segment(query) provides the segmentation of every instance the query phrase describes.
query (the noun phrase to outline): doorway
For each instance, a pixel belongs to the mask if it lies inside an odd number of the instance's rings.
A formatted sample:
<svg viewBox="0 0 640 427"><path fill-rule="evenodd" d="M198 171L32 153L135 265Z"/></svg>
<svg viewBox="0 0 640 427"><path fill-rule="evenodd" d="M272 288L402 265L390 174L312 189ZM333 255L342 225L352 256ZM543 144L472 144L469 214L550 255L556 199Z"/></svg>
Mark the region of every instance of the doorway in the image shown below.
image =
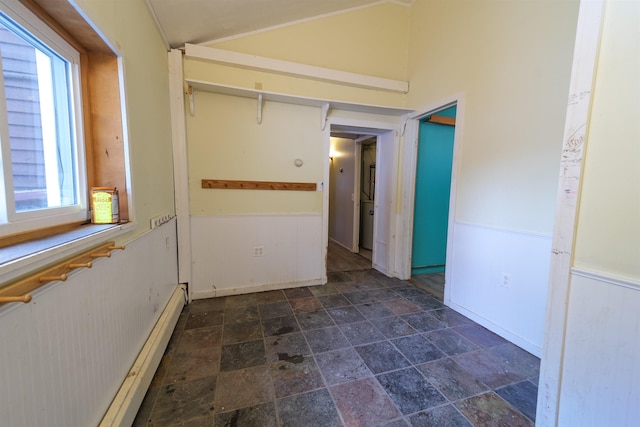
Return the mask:
<svg viewBox="0 0 640 427"><path fill-rule="evenodd" d="M398 141L395 127L387 128L366 127L332 124L328 138L328 150L329 158L327 174L328 181L327 204L327 246L328 250L336 244L357 254L362 250L369 266L387 275L392 275L394 240L392 230L395 225L392 206L397 177Z"/></svg>
<svg viewBox="0 0 640 427"><path fill-rule="evenodd" d="M457 107L454 106L435 112L420 120L417 155L411 269L412 282L424 288L440 299L444 300L444 293L450 196L455 132L455 122Z"/></svg>

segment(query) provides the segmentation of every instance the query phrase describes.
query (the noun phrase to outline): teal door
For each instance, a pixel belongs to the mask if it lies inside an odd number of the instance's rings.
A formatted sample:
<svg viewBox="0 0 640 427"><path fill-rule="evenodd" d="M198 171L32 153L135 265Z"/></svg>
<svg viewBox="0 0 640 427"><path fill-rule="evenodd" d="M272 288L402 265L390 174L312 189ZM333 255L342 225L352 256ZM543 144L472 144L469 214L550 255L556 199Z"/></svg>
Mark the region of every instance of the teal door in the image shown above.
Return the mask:
<svg viewBox="0 0 640 427"><path fill-rule="evenodd" d="M444 272L445 267L449 206L454 139L454 126L421 121L419 132L415 198L412 261L412 275ZM455 118L456 114L455 106L439 112L433 115Z"/></svg>

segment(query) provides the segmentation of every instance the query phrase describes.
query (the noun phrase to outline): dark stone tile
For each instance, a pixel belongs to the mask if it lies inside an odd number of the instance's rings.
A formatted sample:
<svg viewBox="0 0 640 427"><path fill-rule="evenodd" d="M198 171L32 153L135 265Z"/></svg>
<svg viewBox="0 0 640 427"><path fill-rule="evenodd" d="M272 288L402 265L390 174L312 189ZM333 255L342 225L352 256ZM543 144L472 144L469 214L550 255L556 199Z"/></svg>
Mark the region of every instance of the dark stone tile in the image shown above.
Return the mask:
<svg viewBox="0 0 640 427"><path fill-rule="evenodd" d="M131 427L143 427L147 426L151 427L151 414L157 398L159 394L161 389L157 387L148 389L143 400L134 420Z"/></svg>
<svg viewBox="0 0 640 427"><path fill-rule="evenodd" d="M412 298L408 298L411 302L419 307L424 310L431 310L440 309L444 307L443 303L434 298L430 296L424 295L414 297Z"/></svg>
<svg viewBox="0 0 640 427"><path fill-rule="evenodd" d="M246 306L230 308L225 310L225 325L232 323L241 323L252 321L256 321L260 320L258 309L256 305L252 305L250 306Z"/></svg>
<svg viewBox="0 0 640 427"><path fill-rule="evenodd" d="M215 408L214 403L214 399L216 388L216 377L210 377L188 382L183 382L167 385L160 388L153 410L150 417L150 425L157 426L173 425L187 422L194 419L211 416Z"/></svg>
<svg viewBox="0 0 640 427"><path fill-rule="evenodd" d="M292 308L294 313L306 313L315 312L323 309L322 305L316 297L310 297L306 298L299 298L288 300Z"/></svg>
<svg viewBox="0 0 640 427"><path fill-rule="evenodd" d="M330 272L327 274L327 278L328 284L333 283L346 282L351 280L351 279L347 273L343 272ZM314 289L313 287L312 290Z"/></svg>
<svg viewBox="0 0 640 427"><path fill-rule="evenodd" d="M447 358L424 364L417 367L429 381L434 386L451 401L462 399L488 390L488 387L471 375L451 358Z"/></svg>
<svg viewBox="0 0 640 427"><path fill-rule="evenodd" d="M411 285L404 284L402 287L395 288L394 290L396 293L409 300L416 298L424 297L426 296L423 292Z"/></svg>
<svg viewBox="0 0 640 427"><path fill-rule="evenodd" d="M222 325L224 317L224 310L208 310L206 311L202 311L190 312L185 326L184 330L199 328L218 325Z"/></svg>
<svg viewBox="0 0 640 427"><path fill-rule="evenodd" d="M281 423L283 427L294 427L311 426L334 427L342 426L338 413L326 388L288 397L278 400L278 406Z"/></svg>
<svg viewBox="0 0 640 427"><path fill-rule="evenodd" d="M441 322L434 317L430 315L430 312L420 312L402 316L401 318L411 325L413 328L420 332L424 332L436 330L445 328L445 324Z"/></svg>
<svg viewBox="0 0 640 427"><path fill-rule="evenodd" d="M189 420L179 424L173 426L188 427L194 427L213 426L214 421L215 417L211 414L207 416L193 418Z"/></svg>
<svg viewBox="0 0 640 427"><path fill-rule="evenodd" d="M196 300L192 301L189 305L184 308L188 309L189 313L204 312L211 311L224 310L226 303L224 296L219 298L212 298Z"/></svg>
<svg viewBox="0 0 640 427"><path fill-rule="evenodd" d="M540 359L515 345L507 342L507 343L486 349L487 352L508 366L509 366L511 371L519 374L527 378L534 378L539 376L540 364Z"/></svg>
<svg viewBox="0 0 640 427"><path fill-rule="evenodd" d="M280 317L293 314L291 307L288 301L277 301L258 305L258 309L262 320L276 317Z"/></svg>
<svg viewBox="0 0 640 427"><path fill-rule="evenodd" d="M445 306L444 308L436 310L430 311L430 314L440 321L444 323L448 327L452 327L474 323L470 319L455 311Z"/></svg>
<svg viewBox="0 0 640 427"><path fill-rule="evenodd" d="M478 349L479 347L459 334L453 329L446 329L438 330L430 332L424 334L428 339L449 355L454 355L464 353Z"/></svg>
<svg viewBox="0 0 640 427"><path fill-rule="evenodd" d="M339 293L338 289L334 283L328 283L324 285L314 286L309 288L313 295L317 297L318 296L328 295L333 294Z"/></svg>
<svg viewBox="0 0 640 427"><path fill-rule="evenodd" d="M172 357L170 354L165 354L161 359L158 367L153 377L149 387L150 388L160 387L163 383L165 376L171 363Z"/></svg>
<svg viewBox="0 0 640 427"><path fill-rule="evenodd" d="M377 279L386 277L375 270L371 269L357 271L353 271L347 272L350 278L354 285L352 289L355 290L370 290L382 288L383 286L379 280Z"/></svg>
<svg viewBox="0 0 640 427"><path fill-rule="evenodd" d="M354 305L360 304L373 303L378 301L367 292L351 292L349 293L343 293L343 296Z"/></svg>
<svg viewBox="0 0 640 427"><path fill-rule="evenodd" d="M338 327L333 326L325 328L308 331L304 332L308 343L311 349L314 353L318 353L335 350L349 346L349 343L340 331Z"/></svg>
<svg viewBox="0 0 640 427"><path fill-rule="evenodd" d="M329 390L344 421L347 426L366 426L379 425L384 422L392 420L397 418L401 415L387 395L374 378L367 378L335 386Z"/></svg>
<svg viewBox="0 0 640 427"><path fill-rule="evenodd" d="M339 325L340 330L353 346L370 343L386 339L384 335L368 321L360 321L362 322L357 322Z"/></svg>
<svg viewBox="0 0 640 427"><path fill-rule="evenodd" d="M312 292L306 287L301 287L299 288L285 289L284 292L288 300L289 299L311 297L313 296Z"/></svg>
<svg viewBox="0 0 640 427"><path fill-rule="evenodd" d="M220 361L221 350L219 346L211 349L207 348L191 351L187 353L179 353L174 355L164 377L162 384L169 384L178 382L191 381L201 378L211 377L217 374Z"/></svg>
<svg viewBox="0 0 640 427"><path fill-rule="evenodd" d="M394 316L395 317L390 317L378 319L373 324L388 338L394 338L414 334L418 332L413 328L405 321L402 318Z"/></svg>
<svg viewBox="0 0 640 427"><path fill-rule="evenodd" d="M522 375L512 372L509 366L506 365L483 349L477 351L461 354L453 357L454 360L472 376L492 388L496 388L526 379Z"/></svg>
<svg viewBox="0 0 640 427"><path fill-rule="evenodd" d="M402 298L397 298L399 299L395 299L384 301L385 306L395 314L399 316L423 311L419 307L407 300Z"/></svg>
<svg viewBox="0 0 640 427"><path fill-rule="evenodd" d="M269 371L269 367L265 365L261 365L253 367L229 372L221 372L218 377L216 399L216 409L220 412L225 412L241 408L250 407L272 401L274 398L274 394L271 377Z"/></svg>
<svg viewBox="0 0 640 427"><path fill-rule="evenodd" d="M365 320L361 313L353 306L347 306L345 307L340 307L328 309L327 311L332 318L336 324L342 324L356 322Z"/></svg>
<svg viewBox="0 0 640 427"><path fill-rule="evenodd" d="M256 294L256 303L261 304L272 302L282 301L286 300L286 296L282 290L275 290L262 292Z"/></svg>
<svg viewBox="0 0 640 427"><path fill-rule="evenodd" d="M236 323L228 323L224 325L223 339L222 341L223 345L247 341L251 341L262 338L262 328L260 323L257 319L252 321Z"/></svg>
<svg viewBox="0 0 640 427"><path fill-rule="evenodd" d="M220 371L231 371L259 365L266 363L265 349L263 340L255 340L257 341L252 341L233 344L223 346L220 363Z"/></svg>
<svg viewBox="0 0 640 427"><path fill-rule="evenodd" d="M385 301L397 299L400 297L394 290L387 288L381 288L368 291L368 294L375 298L378 301Z"/></svg>
<svg viewBox="0 0 640 427"><path fill-rule="evenodd" d="M513 406L528 418L535 422L537 401L538 387L527 380L495 390L497 394Z"/></svg>
<svg viewBox="0 0 640 427"><path fill-rule="evenodd" d="M390 422L379 425L379 427L409 427L409 424L403 419L396 419L398 420L390 421Z"/></svg>
<svg viewBox="0 0 640 427"><path fill-rule="evenodd" d="M257 297L255 293L250 294L234 295L225 297L225 308L227 309L231 308L235 308L243 306L255 305L257 302Z"/></svg>
<svg viewBox="0 0 640 427"><path fill-rule="evenodd" d="M462 413L473 425L492 426L527 427L532 427L533 423L500 398L493 392L483 394L466 399L455 404L455 405Z"/></svg>
<svg viewBox="0 0 640 427"><path fill-rule="evenodd" d="M378 319L378 318L394 316L394 313L384 304L380 302L374 303L369 303L356 306L359 312L367 319Z"/></svg>
<svg viewBox="0 0 640 427"><path fill-rule="evenodd" d="M303 334L301 332L279 336L269 337L265 338L265 346L267 362L271 363L288 358L295 357L301 355L310 355L311 351Z"/></svg>
<svg viewBox="0 0 640 427"><path fill-rule="evenodd" d="M278 427L274 404L270 402L263 404L240 409L233 411L218 414L215 419L215 427L234 427L238 426L247 427Z"/></svg>
<svg viewBox="0 0 640 427"><path fill-rule="evenodd" d="M272 379L276 397L279 398L320 388L324 386L323 380L319 370L313 357L309 356L295 355L288 357L284 357L280 360L270 365L270 372Z"/></svg>
<svg viewBox="0 0 640 427"><path fill-rule="evenodd" d="M481 347L488 347L503 344L507 342L506 340L496 334L481 326L474 323L474 324L458 326L455 330L469 340Z"/></svg>
<svg viewBox="0 0 640 427"><path fill-rule="evenodd" d="M292 315L288 316L285 316L268 319L264 319L262 322L263 333L265 337L272 336L278 336L296 332L300 331L296 318Z"/></svg>
<svg viewBox="0 0 640 427"><path fill-rule="evenodd" d="M355 349L371 371L376 374L393 370L410 366L411 364L393 345L386 341L375 343L357 347Z"/></svg>
<svg viewBox="0 0 640 427"><path fill-rule="evenodd" d="M173 354L182 353L187 353L196 350L218 346L222 344L222 326L213 326L183 331L174 349Z"/></svg>
<svg viewBox="0 0 640 427"><path fill-rule="evenodd" d="M447 402L446 398L439 393L414 367L379 375L376 378L403 414L408 414L428 409L435 406L441 405Z"/></svg>
<svg viewBox="0 0 640 427"><path fill-rule="evenodd" d="M336 325L334 321L324 309L313 312L296 314L296 317L301 328L305 330L317 329Z"/></svg>
<svg viewBox="0 0 640 427"><path fill-rule="evenodd" d="M424 363L446 357L446 355L426 339L420 335L412 335L391 340L391 341L400 351L406 358L414 364Z"/></svg>
<svg viewBox="0 0 640 427"><path fill-rule="evenodd" d="M379 278L378 280L382 285L383 286L387 288L393 288L393 289L406 286L407 284L406 282L396 278L382 277L384 278Z"/></svg>
<svg viewBox="0 0 640 427"><path fill-rule="evenodd" d="M328 386L330 386L363 378L371 375L371 373L356 351L350 347L337 350L316 355L318 366L323 375Z"/></svg>
<svg viewBox="0 0 640 427"><path fill-rule="evenodd" d="M420 412L411 416L409 419L412 427L473 427L455 407L451 405L446 405L426 411Z"/></svg>
<svg viewBox="0 0 640 427"><path fill-rule="evenodd" d="M320 303L326 308L332 308L336 307L349 306L350 302L341 294L332 294L328 295L320 296L317 297Z"/></svg>

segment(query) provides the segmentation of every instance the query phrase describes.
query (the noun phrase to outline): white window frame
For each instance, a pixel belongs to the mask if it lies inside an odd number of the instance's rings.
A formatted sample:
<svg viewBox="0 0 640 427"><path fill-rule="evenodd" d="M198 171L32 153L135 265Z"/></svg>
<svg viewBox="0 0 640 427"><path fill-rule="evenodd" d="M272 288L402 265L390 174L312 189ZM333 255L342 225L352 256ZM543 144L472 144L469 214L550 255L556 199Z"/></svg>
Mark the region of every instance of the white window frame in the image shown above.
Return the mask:
<svg viewBox="0 0 640 427"><path fill-rule="evenodd" d="M0 0L0 10L36 38L70 63L70 83L73 101L71 118L75 144L76 178L77 192L75 205L56 207L20 212L15 212L12 171L10 167L3 167L0 176L0 196L6 202L0 203L0 235L10 235L63 224L83 221L88 219L87 180L83 123L80 66L80 53L62 38L44 22L16 0ZM8 128L5 118L7 114L6 108L3 77L0 72L0 163L11 165L11 159ZM4 204L7 209L1 209Z"/></svg>

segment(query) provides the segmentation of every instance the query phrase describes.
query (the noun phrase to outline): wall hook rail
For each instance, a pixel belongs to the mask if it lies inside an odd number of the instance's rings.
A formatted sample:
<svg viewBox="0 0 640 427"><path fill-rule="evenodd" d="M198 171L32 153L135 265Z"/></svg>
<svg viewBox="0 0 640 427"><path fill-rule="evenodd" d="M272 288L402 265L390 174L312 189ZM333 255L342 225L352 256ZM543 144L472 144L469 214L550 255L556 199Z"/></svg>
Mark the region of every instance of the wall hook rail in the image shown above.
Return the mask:
<svg viewBox="0 0 640 427"><path fill-rule="evenodd" d="M20 302L27 303L32 300L32 296L30 292L50 282L59 281L66 281L69 273L77 269L84 268L92 268L93 262L96 258L110 257L113 250L124 250L126 246L117 246L113 241L109 241L82 253L76 255L48 268L38 271L27 277L0 288L0 305L5 303Z"/></svg>

